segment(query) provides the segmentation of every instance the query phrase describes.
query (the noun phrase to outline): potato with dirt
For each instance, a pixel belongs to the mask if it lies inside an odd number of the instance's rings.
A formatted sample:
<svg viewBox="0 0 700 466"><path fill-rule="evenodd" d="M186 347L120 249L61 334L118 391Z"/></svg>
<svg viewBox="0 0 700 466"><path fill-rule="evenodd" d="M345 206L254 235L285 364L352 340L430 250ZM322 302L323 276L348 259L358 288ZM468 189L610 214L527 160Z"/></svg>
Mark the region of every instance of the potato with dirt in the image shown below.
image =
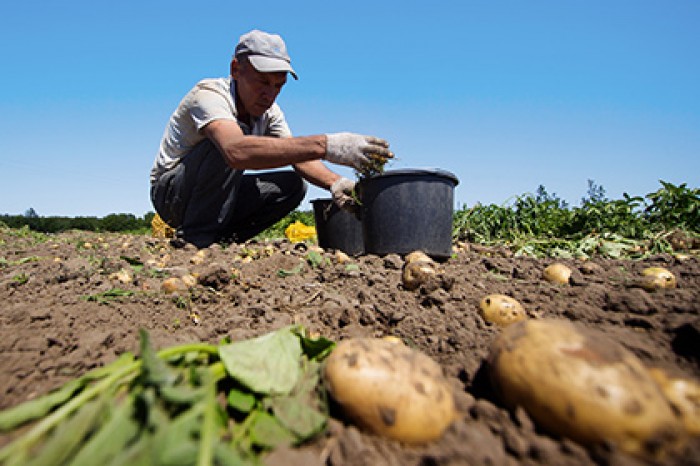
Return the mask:
<svg viewBox="0 0 700 466"><path fill-rule="evenodd" d="M558 263L549 264L543 271L543 277L549 282L562 285L569 284L571 279L572 271L568 266L562 263Z"/></svg>
<svg viewBox="0 0 700 466"><path fill-rule="evenodd" d="M426 254L421 251L415 251L406 255L405 262L402 273L402 282L405 289L410 290L414 290L425 284L438 278L437 264Z"/></svg>
<svg viewBox="0 0 700 466"><path fill-rule="evenodd" d="M491 294L486 296L481 300L479 309L481 317L486 321L493 324L504 327L523 320L527 319L527 315L521 304L515 299L509 296L498 294Z"/></svg>
<svg viewBox="0 0 700 466"><path fill-rule="evenodd" d="M677 287L677 281L672 272L662 267L648 267L641 271L642 276L640 282L640 286L647 291L652 292L661 289L671 289Z"/></svg>
<svg viewBox="0 0 700 466"><path fill-rule="evenodd" d="M454 400L451 388L439 365L426 355L393 339L355 338L340 342L325 362L324 371L325 386L346 417L361 427L373 433L411 444L419 444L436 440L452 422L455 416Z"/></svg>
<svg viewBox="0 0 700 466"><path fill-rule="evenodd" d="M606 339L599 334L564 320L543 319L519 322L504 329L492 344L488 362L491 381L502 402L511 409L520 406L539 424L550 432L570 438L584 445L612 443L625 452L643 457L660 458L680 444L685 436L679 418L662 392L640 360L615 341Z"/></svg>

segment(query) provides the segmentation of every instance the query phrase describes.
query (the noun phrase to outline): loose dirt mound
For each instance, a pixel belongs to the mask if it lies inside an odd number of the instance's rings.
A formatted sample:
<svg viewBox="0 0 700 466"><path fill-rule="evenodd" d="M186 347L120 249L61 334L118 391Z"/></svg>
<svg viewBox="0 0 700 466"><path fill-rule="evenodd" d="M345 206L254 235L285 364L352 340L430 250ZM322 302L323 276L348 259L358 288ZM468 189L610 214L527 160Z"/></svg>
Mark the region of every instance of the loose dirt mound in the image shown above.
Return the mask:
<svg viewBox="0 0 700 466"><path fill-rule="evenodd" d="M508 257L507 251L479 248L463 250L441 265L448 280L443 285L408 291L401 286L402 257L364 256L342 264L331 251L323 253L321 263L310 264L305 247L284 241L210 248L199 253L191 248L173 249L167 241L128 235L102 235L74 232L41 238L6 230L0 237L0 409L43 394L94 367L111 361L124 351L138 352L138 328L147 328L156 349L192 341L216 343L227 334L235 340L249 338L295 323L336 341L353 336L398 335L438 361L454 385L460 416L439 442L421 447L411 447L366 434L334 417L325 436L304 448L276 452L268 458L268 464L399 465L497 465L520 464L564 465L601 464L628 465L645 464L610 447L587 449L539 430L524 411L508 412L495 398L484 373L484 362L498 329L485 323L478 314L479 301L489 293L512 295L522 303L531 317L559 317L598 329L624 345L650 367L660 367L670 373L700 380L700 262L695 258L681 261L665 255L643 261L604 260L566 261L574 271L571 285L557 286L542 280L542 269L553 260ZM629 285L643 268L653 265L666 267L678 277L679 288L651 293ZM165 276L179 276L189 273L197 275L199 284L182 295L167 295L159 290ZM693 439L678 456L664 459L662 464L700 464L700 439Z"/></svg>

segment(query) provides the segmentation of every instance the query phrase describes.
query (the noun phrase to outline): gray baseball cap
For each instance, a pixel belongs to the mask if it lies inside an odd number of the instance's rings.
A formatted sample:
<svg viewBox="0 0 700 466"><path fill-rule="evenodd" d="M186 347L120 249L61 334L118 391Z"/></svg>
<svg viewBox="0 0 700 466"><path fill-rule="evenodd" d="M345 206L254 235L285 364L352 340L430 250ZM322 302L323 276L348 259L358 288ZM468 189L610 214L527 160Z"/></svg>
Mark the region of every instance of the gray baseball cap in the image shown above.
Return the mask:
<svg viewBox="0 0 700 466"><path fill-rule="evenodd" d="M238 44L235 49L234 58L243 55L247 55L250 62L257 71L262 72L289 72L295 79L299 79L291 66L290 58L287 52L286 46L281 36L257 30L253 30L241 36Z"/></svg>

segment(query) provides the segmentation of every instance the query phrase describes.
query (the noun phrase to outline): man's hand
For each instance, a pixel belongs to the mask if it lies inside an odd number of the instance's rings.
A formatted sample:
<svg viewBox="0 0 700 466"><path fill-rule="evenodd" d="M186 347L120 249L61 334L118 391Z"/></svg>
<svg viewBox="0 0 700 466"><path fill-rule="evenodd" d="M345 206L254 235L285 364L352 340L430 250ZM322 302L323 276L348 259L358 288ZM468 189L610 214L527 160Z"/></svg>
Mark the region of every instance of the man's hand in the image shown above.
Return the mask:
<svg viewBox="0 0 700 466"><path fill-rule="evenodd" d="M361 169L370 162L369 155L375 155L386 158L390 158L394 156L388 149L389 145L387 141L379 138L351 133L334 133L327 135L326 155L325 159L332 163L348 166L360 171Z"/></svg>
<svg viewBox="0 0 700 466"><path fill-rule="evenodd" d="M334 203L341 209L350 212L355 212L358 207L353 196L353 191L355 186L355 182L347 178L342 177L333 183L330 189Z"/></svg>

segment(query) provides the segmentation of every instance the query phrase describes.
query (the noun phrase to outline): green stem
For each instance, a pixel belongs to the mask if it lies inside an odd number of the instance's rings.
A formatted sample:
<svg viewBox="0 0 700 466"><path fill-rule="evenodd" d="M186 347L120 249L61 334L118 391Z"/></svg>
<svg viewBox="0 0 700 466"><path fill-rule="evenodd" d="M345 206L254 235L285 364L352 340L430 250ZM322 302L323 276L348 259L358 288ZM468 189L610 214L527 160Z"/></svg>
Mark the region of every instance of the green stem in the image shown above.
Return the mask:
<svg viewBox="0 0 700 466"><path fill-rule="evenodd" d="M216 444L217 416L217 390L216 388L218 381L226 376L226 370L223 362L218 362L213 364L209 367L207 392L204 401L204 416L202 424L200 447L199 452L197 466L209 466L213 464L214 454Z"/></svg>
<svg viewBox="0 0 700 466"><path fill-rule="evenodd" d="M94 385L87 388L64 405L42 420L26 434L0 451L0 461L3 461L10 457L16 450L26 451L47 432L59 423L66 418L92 398L108 388L122 377L127 375L129 372L137 370L141 365L140 361L136 361L128 365L117 369L109 376Z"/></svg>
<svg viewBox="0 0 700 466"><path fill-rule="evenodd" d="M167 359L175 356L192 352L199 352L218 355L218 348L217 346L204 343L191 343L164 349L159 351L157 354L161 359Z"/></svg>
<svg viewBox="0 0 700 466"><path fill-rule="evenodd" d="M24 435L0 450L0 463L4 462L18 451L26 451L46 433L65 419L91 399L114 385L116 386L129 381L121 379L131 373L140 370L142 363L141 359L126 364L118 359L116 367L105 366L94 371L93 376L104 374L105 378L86 388L55 411L43 419ZM201 352L211 354L218 354L217 346L201 343L194 343L163 349L157 353L159 358L165 359L182 354L193 352ZM214 369L218 375L221 370ZM222 363L215 363L223 366Z"/></svg>
<svg viewBox="0 0 700 466"><path fill-rule="evenodd" d="M197 466L209 466L213 464L214 450L216 439L216 384L214 380L210 380L208 384L207 391L204 401L204 415L202 425L200 445Z"/></svg>

